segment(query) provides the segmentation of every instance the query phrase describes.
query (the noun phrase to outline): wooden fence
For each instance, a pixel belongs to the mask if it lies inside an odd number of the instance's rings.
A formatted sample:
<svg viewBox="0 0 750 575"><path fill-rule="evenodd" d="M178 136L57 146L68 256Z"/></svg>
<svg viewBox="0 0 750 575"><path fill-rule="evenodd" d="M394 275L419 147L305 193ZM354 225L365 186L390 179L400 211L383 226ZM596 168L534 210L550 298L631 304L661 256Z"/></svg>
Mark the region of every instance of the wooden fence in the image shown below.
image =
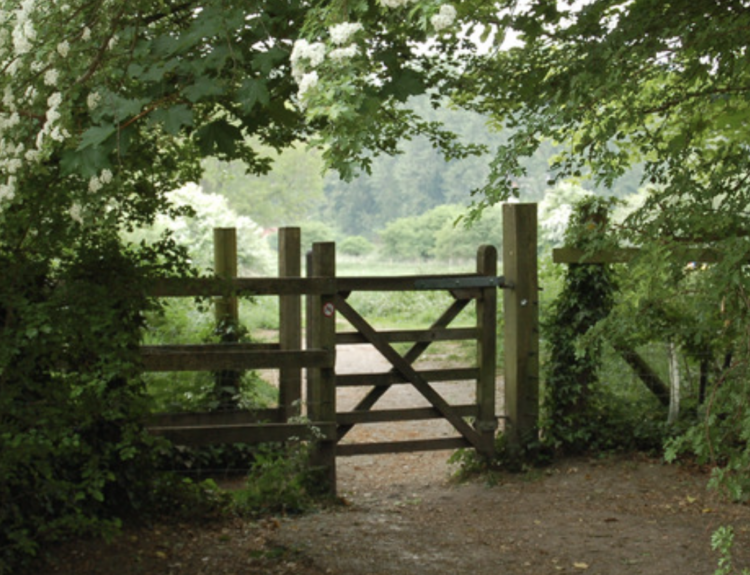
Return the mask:
<svg viewBox="0 0 750 575"><path fill-rule="evenodd" d="M225 342L220 344L144 346L141 353L146 371L170 371L279 369L279 407L265 410L156 415L149 430L182 445L279 442L316 435L315 464L325 468L329 490L336 491L335 456L402 451L472 447L492 457L498 418L505 419L505 431L510 449L519 449L536 438L538 406L538 293L536 258L536 204L513 204L504 206L504 277L497 277L497 252L491 245L479 248L476 272L463 274L383 277L337 277L334 243L315 243L307 261L307 277L301 277L300 229L292 227L279 230L279 278L238 278L230 262L236 258L236 241L230 232L216 230L217 278L205 279L164 279L155 284L150 295L158 297L216 296L217 320L236 319L236 298L243 295L279 297L279 342L267 344ZM355 291L445 290L453 296L451 305L427 330L378 331L347 300ZM446 418L458 432L458 437L374 444L337 444L355 424L419 419ZM416 370L412 364L435 341L476 340L477 358L475 366L426 371ZM393 365L387 373L336 375L335 367L337 344L370 343ZM373 411L372 407L392 385L411 384L429 401L431 407ZM495 404L498 288L504 288L505 414L498 417ZM433 389L432 381L476 380L476 402L470 405L451 406ZM368 393L352 412L337 413L336 387L370 386ZM448 326L471 301L476 303L477 319L475 327L455 328ZM340 313L357 331L337 333L335 318ZM404 355L397 352L391 344L410 341L412 345ZM306 374L306 410L301 410L303 370ZM303 347L302 296L307 304ZM300 424L297 415L305 415L307 420Z"/></svg>

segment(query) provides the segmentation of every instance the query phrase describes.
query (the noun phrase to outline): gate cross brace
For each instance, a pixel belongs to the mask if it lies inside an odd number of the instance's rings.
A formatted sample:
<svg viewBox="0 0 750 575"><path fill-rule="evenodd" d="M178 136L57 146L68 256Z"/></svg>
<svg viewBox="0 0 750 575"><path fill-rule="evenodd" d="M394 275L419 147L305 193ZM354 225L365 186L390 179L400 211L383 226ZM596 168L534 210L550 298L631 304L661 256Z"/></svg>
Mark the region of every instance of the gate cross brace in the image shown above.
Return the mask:
<svg viewBox="0 0 750 575"><path fill-rule="evenodd" d="M357 312L348 303L344 298L337 294L334 301L336 308L394 367L398 371L439 411L441 415L451 423L457 431L477 449L481 449L482 443L481 435L468 424L463 418L452 411L450 406L410 364Z"/></svg>
<svg viewBox="0 0 750 575"><path fill-rule="evenodd" d="M451 305L430 327L430 329L435 329L447 327L460 313L468 304L472 300L465 300L459 299L454 301ZM370 410L387 391L391 386L383 386L373 387L361 401L355 406L355 411ZM423 352L431 345L432 341L417 342L403 355L403 360L410 364L416 361ZM338 440L340 441L355 426L352 424L338 426ZM345 300L349 294L340 294Z"/></svg>

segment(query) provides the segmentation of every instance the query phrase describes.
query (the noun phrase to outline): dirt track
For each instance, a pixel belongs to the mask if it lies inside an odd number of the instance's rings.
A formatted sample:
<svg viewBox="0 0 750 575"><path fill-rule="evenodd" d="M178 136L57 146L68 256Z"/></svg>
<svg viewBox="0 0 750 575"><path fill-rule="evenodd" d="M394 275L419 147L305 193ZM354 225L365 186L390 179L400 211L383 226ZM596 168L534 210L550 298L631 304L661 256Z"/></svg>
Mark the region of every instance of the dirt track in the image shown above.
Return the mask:
<svg viewBox="0 0 750 575"><path fill-rule="evenodd" d="M64 549L44 572L73 575L542 575L562 573L672 575L710 575L716 570L718 557L710 548L711 533L720 525L733 525L736 532L736 567L750 567L750 507L723 502L705 489L708 475L702 470L668 465L641 457L563 460L548 468L521 475L499 474L492 488L479 481L458 485L450 481L449 452L339 458L339 492L347 503L301 517L274 518L257 523L231 518L218 524L157 526L126 532L108 547L98 542L78 542ZM420 433L451 433L442 422L421 422L398 428L390 424L355 428L348 440L371 441ZM377 353L361 347L339 355L339 370L383 370ZM390 390L377 407L422 405L423 399L401 385ZM439 388L449 401L468 402L473 385L444 385ZM340 410L357 401L351 390L341 393Z"/></svg>

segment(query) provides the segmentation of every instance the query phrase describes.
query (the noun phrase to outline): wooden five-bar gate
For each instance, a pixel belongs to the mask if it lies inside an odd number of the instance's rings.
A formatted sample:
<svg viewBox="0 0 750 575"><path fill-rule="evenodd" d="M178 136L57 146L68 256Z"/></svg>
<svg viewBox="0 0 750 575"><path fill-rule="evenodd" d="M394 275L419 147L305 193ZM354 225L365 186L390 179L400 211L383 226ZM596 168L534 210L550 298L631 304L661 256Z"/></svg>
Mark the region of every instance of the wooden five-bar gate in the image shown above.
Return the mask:
<svg viewBox="0 0 750 575"><path fill-rule="evenodd" d="M216 279L166 279L156 283L151 293L158 297L217 296L217 320L236 317L238 295L278 296L280 313L278 344L228 343L205 345L144 346L141 353L146 371L205 371L264 369L279 369L279 407L262 410L158 415L151 421L150 430L179 444L250 443L278 442L313 436L317 439L313 464L325 469L328 490L336 491L335 456L471 447L487 457L493 456L495 433L501 418L509 447L518 450L536 437L538 401L538 290L536 264L536 204L509 204L504 206L504 276L497 276L497 250L489 245L478 249L476 272L463 274L385 277L337 277L334 243L316 243L307 257L307 278L301 275L300 229L287 227L279 231L279 278L236 278L236 238L230 230L216 230ZM451 304L427 329L378 331L350 303L349 295L358 291L414 291L447 290L452 296ZM445 418L458 433L455 437L379 443L339 443L356 424ZM434 341L476 340L476 364L451 369L419 370L413 365ZM340 375L335 371L337 344L372 344L392 366L388 373ZM497 313L498 287L504 291L505 411L499 416L496 411ZM431 404L427 408L373 409L380 398L394 385L411 385ZM472 404L450 405L435 389L434 382L476 380L475 400ZM337 412L336 388L365 385L370 390L351 412ZM476 326L451 328L451 323L472 301L476 307ZM336 332L336 314L345 318L355 331ZM412 343L403 355L394 348L395 343ZM306 319L303 339L302 295L306 304ZM303 380L307 383L303 410Z"/></svg>

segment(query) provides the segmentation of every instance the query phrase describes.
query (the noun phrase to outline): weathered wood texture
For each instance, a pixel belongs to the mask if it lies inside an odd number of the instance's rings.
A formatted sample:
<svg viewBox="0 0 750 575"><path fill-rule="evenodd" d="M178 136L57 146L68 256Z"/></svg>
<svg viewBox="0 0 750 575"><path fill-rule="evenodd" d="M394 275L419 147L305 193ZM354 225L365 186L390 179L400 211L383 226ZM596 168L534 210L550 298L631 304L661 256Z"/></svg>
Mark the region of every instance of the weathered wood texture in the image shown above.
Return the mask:
<svg viewBox="0 0 750 575"><path fill-rule="evenodd" d="M328 365L307 369L307 409L308 417L314 421L331 422L335 427L336 417L335 356L336 350L335 301L335 292L310 296L308 321L310 328L308 335L307 348L323 350L331 355L333 361ZM312 465L323 469L321 490L336 495L336 447L337 437L335 433L332 437L317 442L312 458ZM311 277L333 278L336 274L335 252L335 244L331 242L314 243L308 271Z"/></svg>
<svg viewBox="0 0 750 575"><path fill-rule="evenodd" d="M505 390L506 436L510 451L519 450L538 439L539 389L539 322L537 255L537 204L504 204L503 209L503 259L505 280L514 287L504 290Z"/></svg>
<svg viewBox="0 0 750 575"><path fill-rule="evenodd" d="M487 458L493 457L495 452L494 443L497 422L495 401L496 393L497 337L497 289L493 287L485 287L476 302L477 329L479 333L477 340L477 361L479 372L476 388L476 398L478 410L475 426L481 438L478 451ZM497 250L492 246L486 245L480 247L477 253L477 272L485 276L497 277Z"/></svg>
<svg viewBox="0 0 750 575"><path fill-rule="evenodd" d="M497 289L512 284L497 276L497 252L487 245L478 251L476 273L420 276L336 278L335 247L332 243L316 244L308 257L308 278L301 277L299 228L285 228L280 231L279 278L235 278L236 273L216 265L223 277L206 279L160 280L148 292L156 297L218 296L218 302L235 302L238 295L280 296L280 334L278 343L149 346L141 348L145 370L162 371L280 369L280 408L253 412L220 412L155 416L150 426L153 432L187 444L206 444L218 442L242 442L285 441L293 437L311 437L309 425L288 424L290 418L299 414L302 368L307 371L306 415L323 431L311 464L322 467L327 491L336 492L335 456L344 455L471 447L488 456L494 452L494 435L498 419L495 410L495 388ZM376 331L346 300L351 291L418 291L423 290L446 290L455 298L446 311L427 329ZM434 419L447 419L463 437L359 445L337 444L355 424ZM435 370L417 370L412 366L434 341L477 340L477 366ZM393 365L386 373L335 375L336 344L373 344ZM431 403L430 407L381 410L371 409L391 385L413 385ZM470 405L449 405L430 382L476 380L477 403ZM336 413L336 387L369 386L370 391L352 412ZM476 301L477 326L453 328L447 327L471 301ZM340 312L357 331L336 334L335 315ZM306 296L306 344L302 350L301 296ZM413 343L402 356L390 344L403 342ZM524 278L515 275L511 282L529 290ZM232 309L230 304L224 304L223 318ZM522 254L535 253L535 246Z"/></svg>
<svg viewBox="0 0 750 575"><path fill-rule="evenodd" d="M302 325L301 298L297 295L281 295L279 299L279 340L280 348L284 351L297 351L302 349ZM285 421L301 414L302 383L302 371L299 366L285 365L279 370L279 407L283 411ZM280 228L279 233L279 258L278 263L280 278L299 278L301 274L301 228Z"/></svg>
<svg viewBox="0 0 750 575"><path fill-rule="evenodd" d="M315 439L321 435L325 438L335 438L335 425L327 422L322 423L300 424L283 423L233 424L198 426L192 426L149 427L150 433L167 438L176 444L197 446L227 443L248 443L252 444L285 442L294 439Z"/></svg>

